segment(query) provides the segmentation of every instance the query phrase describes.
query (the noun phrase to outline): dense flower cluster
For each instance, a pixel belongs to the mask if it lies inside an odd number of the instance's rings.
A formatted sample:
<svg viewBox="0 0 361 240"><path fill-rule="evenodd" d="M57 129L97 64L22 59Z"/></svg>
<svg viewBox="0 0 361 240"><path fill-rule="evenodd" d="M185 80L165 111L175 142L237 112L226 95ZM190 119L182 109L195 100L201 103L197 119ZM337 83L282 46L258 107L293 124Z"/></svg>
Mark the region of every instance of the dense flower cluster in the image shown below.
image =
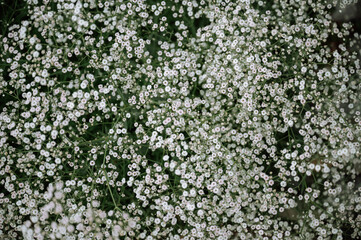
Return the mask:
<svg viewBox="0 0 361 240"><path fill-rule="evenodd" d="M342 239L361 238L361 100L360 36L351 23L333 21L332 13L340 2L325 0L288 0L266 1L242 0L182 0L166 1L144 0L53 0L27 0L22 3L26 14L19 22L8 25L0 39L0 239L7 239L244 239Z"/></svg>

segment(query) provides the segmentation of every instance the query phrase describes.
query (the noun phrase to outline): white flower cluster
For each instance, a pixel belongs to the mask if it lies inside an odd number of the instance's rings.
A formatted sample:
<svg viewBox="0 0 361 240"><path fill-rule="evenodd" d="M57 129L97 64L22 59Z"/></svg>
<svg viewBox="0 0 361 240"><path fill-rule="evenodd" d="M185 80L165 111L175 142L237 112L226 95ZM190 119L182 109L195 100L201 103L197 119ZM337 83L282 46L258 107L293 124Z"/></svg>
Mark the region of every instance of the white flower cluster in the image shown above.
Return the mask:
<svg viewBox="0 0 361 240"><path fill-rule="evenodd" d="M7 239L244 239L361 239L361 66L361 35L353 23L334 21L331 15L340 2L325 0L288 0L266 1L244 0L180 0L166 1L144 0L24 0L19 2L22 12L18 20L6 25L0 39L0 239ZM341 1L343 6L352 1Z"/></svg>

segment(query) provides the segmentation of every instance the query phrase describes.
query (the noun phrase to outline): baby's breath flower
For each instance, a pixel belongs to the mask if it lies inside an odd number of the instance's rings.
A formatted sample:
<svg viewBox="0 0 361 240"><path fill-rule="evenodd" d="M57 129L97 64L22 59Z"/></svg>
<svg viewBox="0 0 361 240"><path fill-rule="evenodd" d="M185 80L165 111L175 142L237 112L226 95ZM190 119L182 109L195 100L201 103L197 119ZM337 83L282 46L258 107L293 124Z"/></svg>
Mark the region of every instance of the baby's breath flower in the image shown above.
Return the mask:
<svg viewBox="0 0 361 240"><path fill-rule="evenodd" d="M1 100L0 107L0 238L11 239L204 239L208 238L227 239L330 239L360 238L361 204L359 181L360 137L360 35L352 9L357 9L356 1L273 1L188 1L58 1L54 4L33 0L16 2L2 12L15 11L2 17L0 87ZM351 23L339 16L342 11L350 13Z"/></svg>

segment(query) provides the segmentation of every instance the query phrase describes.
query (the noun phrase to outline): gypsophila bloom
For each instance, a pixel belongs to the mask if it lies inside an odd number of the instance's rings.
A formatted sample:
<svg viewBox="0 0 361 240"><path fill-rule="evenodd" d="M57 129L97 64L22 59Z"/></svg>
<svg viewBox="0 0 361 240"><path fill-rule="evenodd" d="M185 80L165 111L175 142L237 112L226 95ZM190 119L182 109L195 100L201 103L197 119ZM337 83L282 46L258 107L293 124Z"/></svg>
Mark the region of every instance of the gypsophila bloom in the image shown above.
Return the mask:
<svg viewBox="0 0 361 240"><path fill-rule="evenodd" d="M358 1L330 0L267 1L241 0L230 1L180 0L169 1L135 0L128 1L118 0L19 0L7 5L1 2L0 64L0 239L275 239L361 239L361 66L361 30L356 23L359 19L352 9L357 9Z"/></svg>

